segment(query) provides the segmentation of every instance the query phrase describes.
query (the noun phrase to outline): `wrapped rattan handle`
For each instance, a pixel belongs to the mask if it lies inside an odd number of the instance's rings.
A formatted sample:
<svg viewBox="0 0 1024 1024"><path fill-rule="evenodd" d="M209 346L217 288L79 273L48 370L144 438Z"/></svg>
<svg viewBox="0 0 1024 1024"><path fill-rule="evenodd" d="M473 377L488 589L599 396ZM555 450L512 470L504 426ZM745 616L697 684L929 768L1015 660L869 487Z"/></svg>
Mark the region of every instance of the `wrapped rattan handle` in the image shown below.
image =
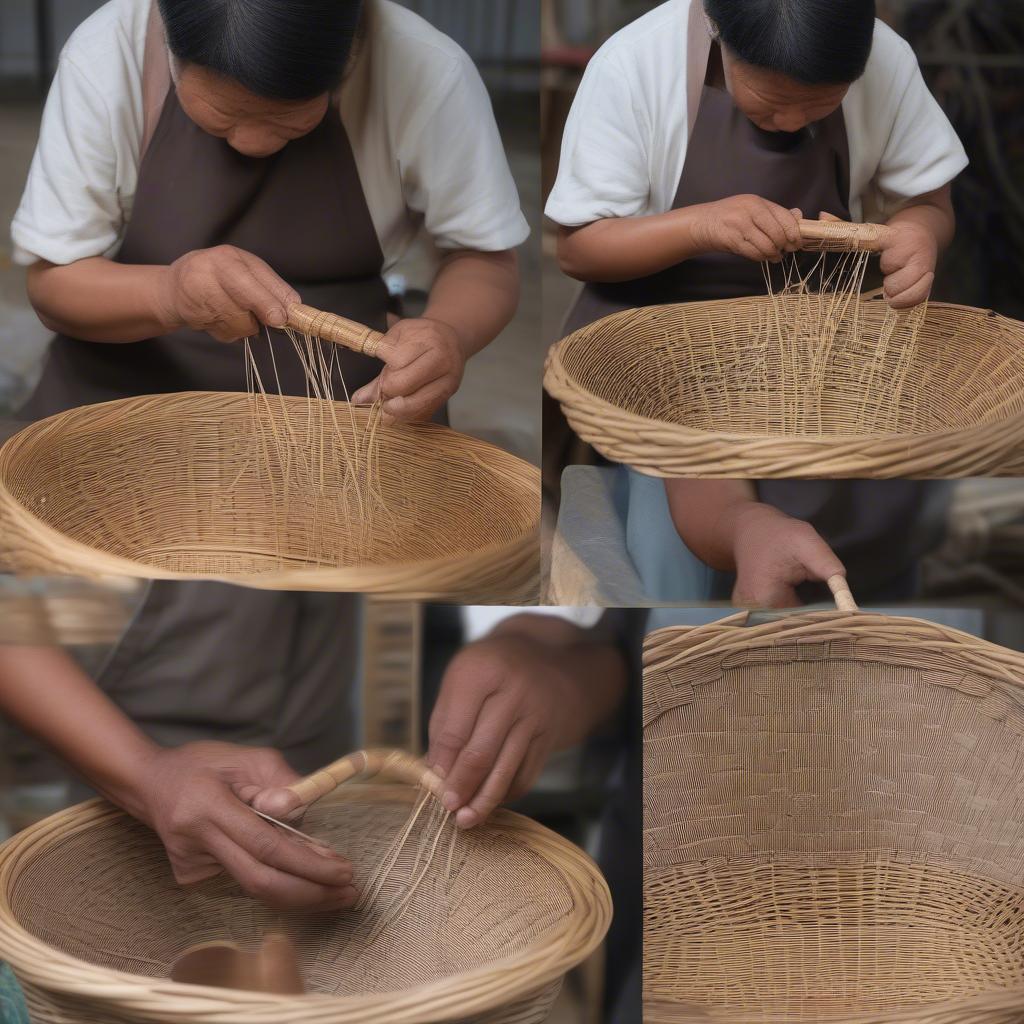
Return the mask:
<svg viewBox="0 0 1024 1024"><path fill-rule="evenodd" d="M829 578L827 582L835 600L838 610L845 612L858 612L858 607L847 582L846 577L840 574L836 574Z"/></svg>
<svg viewBox="0 0 1024 1024"><path fill-rule="evenodd" d="M802 219L799 223L803 249L811 251L879 251L891 230L883 225L869 223L854 223L838 220L816 220Z"/></svg>
<svg viewBox="0 0 1024 1024"><path fill-rule="evenodd" d="M440 799L443 791L443 781L421 760L401 751L385 749L374 749L353 753L317 771L288 787L294 793L306 804L310 804L334 791L338 786L358 776L383 776L391 780L425 788Z"/></svg>
<svg viewBox="0 0 1024 1024"><path fill-rule="evenodd" d="M293 304L288 309L288 326L296 331L336 343L356 352L365 354L372 357L378 356L383 334L355 321L302 304Z"/></svg>

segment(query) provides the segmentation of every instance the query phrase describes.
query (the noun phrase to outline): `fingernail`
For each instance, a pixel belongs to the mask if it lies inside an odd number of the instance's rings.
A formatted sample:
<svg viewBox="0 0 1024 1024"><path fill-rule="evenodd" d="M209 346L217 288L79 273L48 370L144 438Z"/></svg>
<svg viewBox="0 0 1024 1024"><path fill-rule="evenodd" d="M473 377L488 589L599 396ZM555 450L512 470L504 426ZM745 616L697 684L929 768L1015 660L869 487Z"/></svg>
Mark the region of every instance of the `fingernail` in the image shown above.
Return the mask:
<svg viewBox="0 0 1024 1024"><path fill-rule="evenodd" d="M458 795L455 791L449 790L444 793L442 800L442 804L449 812L454 812L460 808L461 801Z"/></svg>
<svg viewBox="0 0 1024 1024"><path fill-rule="evenodd" d="M287 322L287 317L284 310L280 308L274 308L268 313L267 320L268 325L274 327L284 327Z"/></svg>
<svg viewBox="0 0 1024 1024"><path fill-rule="evenodd" d="M474 827L479 821L479 815L474 809L466 807L460 810L456 816L456 823L460 828L467 829Z"/></svg>

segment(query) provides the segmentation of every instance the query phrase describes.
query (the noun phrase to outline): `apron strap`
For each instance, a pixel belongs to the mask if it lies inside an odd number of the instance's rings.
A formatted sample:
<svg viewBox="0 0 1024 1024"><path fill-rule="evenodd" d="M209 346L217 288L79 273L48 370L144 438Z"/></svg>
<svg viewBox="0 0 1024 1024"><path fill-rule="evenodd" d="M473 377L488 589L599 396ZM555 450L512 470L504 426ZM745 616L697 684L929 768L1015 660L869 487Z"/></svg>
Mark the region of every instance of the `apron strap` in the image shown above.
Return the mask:
<svg viewBox="0 0 1024 1024"><path fill-rule="evenodd" d="M152 139L171 85L170 65L163 25L158 6L157 0L151 0L146 35L142 77L143 133L139 157L140 165Z"/></svg>
<svg viewBox="0 0 1024 1024"><path fill-rule="evenodd" d="M687 120L687 137L692 136L704 87L711 50L711 39L708 21L701 0L691 0L688 14L687 37L687 80L686 84Z"/></svg>

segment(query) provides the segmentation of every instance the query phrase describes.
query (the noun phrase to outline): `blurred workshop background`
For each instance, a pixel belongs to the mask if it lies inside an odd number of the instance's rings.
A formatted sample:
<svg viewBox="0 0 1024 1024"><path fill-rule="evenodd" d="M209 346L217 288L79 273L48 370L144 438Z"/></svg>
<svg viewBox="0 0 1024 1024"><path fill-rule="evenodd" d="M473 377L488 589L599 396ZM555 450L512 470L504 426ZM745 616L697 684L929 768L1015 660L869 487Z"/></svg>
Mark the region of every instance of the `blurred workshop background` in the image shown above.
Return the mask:
<svg viewBox="0 0 1024 1024"><path fill-rule="evenodd" d="M952 122L972 159L969 168L955 181L953 192L958 224L956 240L941 262L933 297L1024 318L1024 2L996 0L878 0L878 14L913 45L928 84ZM1022 613L1005 611L1008 604L1024 607L1021 566L1024 555L1024 485L1016 481L969 480L954 483L946 543L921 566L921 598L951 603L961 600L1001 606L1010 618L1008 637L1024 623ZM556 178L563 126L587 63L600 44L617 30L658 5L654 0L541 0L541 98L542 188L545 201ZM571 433L556 403L544 397L544 477L546 540L550 542L561 499L561 472L567 466L596 479L573 482L587 508L587 525L569 546L599 546L618 561L601 576L618 579L620 603L627 604L641 592L621 536L594 537L594 522L617 523L616 501L623 497L595 481L606 462ZM554 227L546 221L543 242L543 331L548 346L562 336L561 326L580 286L562 274L556 265ZM568 600L564 591L551 599ZM598 499L609 507L595 510Z"/></svg>
<svg viewBox="0 0 1024 1024"><path fill-rule="evenodd" d="M524 284L522 305L515 321L495 342L469 363L464 384L450 405L452 427L494 442L534 463L540 460L540 373L545 343L540 327L539 261L540 257L540 176L537 144L539 53L537 0L398 0L459 42L476 62L489 89L526 216L534 231L520 252ZM12 264L8 228L19 201L36 141L43 100L62 46L77 25L103 4L100 0L4 0L0 5L0 418L10 414L30 392L49 336L25 299L25 270ZM389 287L405 295L406 307L414 316L429 283L429 260L423 248L411 252L389 277Z"/></svg>

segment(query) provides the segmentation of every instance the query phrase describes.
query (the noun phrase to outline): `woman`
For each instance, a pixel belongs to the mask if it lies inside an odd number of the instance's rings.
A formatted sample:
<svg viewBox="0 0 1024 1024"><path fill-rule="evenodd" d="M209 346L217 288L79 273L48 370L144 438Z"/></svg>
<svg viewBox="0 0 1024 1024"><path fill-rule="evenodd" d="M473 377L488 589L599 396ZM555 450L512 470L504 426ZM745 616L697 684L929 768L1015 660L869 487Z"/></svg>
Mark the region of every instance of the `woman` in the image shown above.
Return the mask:
<svg viewBox="0 0 1024 1024"><path fill-rule="evenodd" d="M494 339L516 310L518 281L514 249L528 234L482 82L468 58L455 44L414 14L385 0L313 0L298 7L275 0L112 0L78 28L63 52L44 115L37 149L12 230L17 260L29 265L29 296L42 320L59 333L25 414L40 417L75 405L137 394L187 390L244 390L243 338L284 324L287 305L300 300L385 331L389 306L384 276L423 226L441 257L424 317L397 322L387 334L387 366L345 350L340 364L346 385L363 402L382 390L386 412L400 418L430 417L458 387L466 359ZM305 393L305 380L285 338L275 338L284 391Z"/></svg>
<svg viewBox="0 0 1024 1024"><path fill-rule="evenodd" d="M296 299L386 330L389 296L383 277L422 228L440 255L424 318L396 322L388 332L387 364L339 351L344 380L360 402L382 393L387 414L407 419L437 413L459 384L465 360L495 337L515 311L518 287L514 252L528 233L483 85L467 55L417 15L385 0L159 0L112 0L77 29L63 52L44 115L38 147L12 230L19 261L29 264L29 294L40 315L58 334L25 415L35 418L85 403L155 392L245 389L243 337L283 323L285 306ZM63 680L76 701L90 701L126 741L109 752L149 750L137 733L165 749L213 738L281 750L295 771L309 771L336 755L351 731L350 685L356 674L357 598L328 594L282 594L200 583L152 583L126 634L98 673L92 698L80 671L18 659L8 669L8 686L21 693ZM274 337L284 391L305 393L305 383L286 337ZM202 757L184 757L184 772L210 777ZM217 802L201 811L231 820ZM74 734L78 702L65 726ZM255 349L267 360L266 340Z"/></svg>
<svg viewBox="0 0 1024 1024"><path fill-rule="evenodd" d="M909 308L928 298L939 252L950 242L955 228L949 186L968 161L951 126L926 88L909 45L876 19L873 0L669 0L610 39L589 66L566 127L559 175L546 211L559 226L559 256L563 271L587 283L566 327L568 332L607 314L635 306L764 294L763 261L777 262L799 247L798 221L802 214L884 222L891 228L881 259L885 297L894 308ZM631 479L631 551L640 569L664 567L667 549L677 542L663 485L637 479ZM860 499L867 519L858 525L858 547L867 535L905 556L917 523L905 510L922 498L889 506L886 491L866 482L855 489L876 493ZM845 557L840 531L833 531L825 507L833 507L833 484L767 483L759 486L760 499L785 511L821 509L814 523ZM649 587L657 601L697 598L688 581L663 569ZM712 493L706 506L724 512L725 506ZM794 531L786 531L783 541L796 544Z"/></svg>

